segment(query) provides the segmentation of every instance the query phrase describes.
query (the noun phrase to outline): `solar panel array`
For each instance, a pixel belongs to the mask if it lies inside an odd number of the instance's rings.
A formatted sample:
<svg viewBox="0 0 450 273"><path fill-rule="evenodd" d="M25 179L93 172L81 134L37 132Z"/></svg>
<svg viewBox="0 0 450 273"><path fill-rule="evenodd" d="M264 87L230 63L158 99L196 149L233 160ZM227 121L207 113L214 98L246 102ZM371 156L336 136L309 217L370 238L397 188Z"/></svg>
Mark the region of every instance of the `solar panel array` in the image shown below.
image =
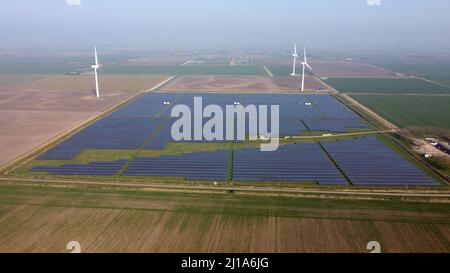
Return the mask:
<svg viewBox="0 0 450 273"><path fill-rule="evenodd" d="M149 93L91 125L38 157L38 159L61 160L70 160L84 149L104 149L135 150L141 148L156 150L164 149L172 140L171 129L174 119L169 117L172 107L177 104L185 104L193 108L194 96L202 96L203 105L216 104L222 107L239 103L245 106L250 104L261 105L280 104L280 135L295 135L307 130L339 132L345 131L350 127L367 126L357 115L330 95L285 95L185 94ZM346 180L317 143L299 143L280 147L278 151L270 153L261 152L257 149L235 150L233 161L233 179L244 181L315 181L321 184L345 184ZM375 138L369 137L350 140L321 143L354 185L437 185L438 183L391 150ZM132 161L123 174L133 176L181 176L190 179L224 180L228 175L229 151L185 154L180 156L164 156L153 158L138 158ZM113 162L93 162L86 164L69 164L54 166L37 166L31 171L46 171L52 174L115 175L125 164L124 160ZM226 121L223 121L224 135L226 132Z"/></svg>
<svg viewBox="0 0 450 273"><path fill-rule="evenodd" d="M314 182L324 185L343 185L348 182L317 143L301 143L280 146L278 150L273 152L262 152L257 148L235 149L233 155L232 177L234 181L299 182ZM434 180L373 137L362 138L321 143L331 157L354 185L384 185L389 186L406 185L436 186L440 184ZM157 157L140 157L133 160L121 175L125 176L180 177L190 180L226 180L229 174L230 150L221 150L214 152L200 152L177 155L165 155ZM93 162L85 164L68 164L52 166L34 166L30 171L35 172L47 172L54 175L116 175L126 164L128 160L119 160L112 162Z"/></svg>
<svg viewBox="0 0 450 273"><path fill-rule="evenodd" d="M103 118L60 144L39 156L38 159L53 160L69 160L76 156L84 149L111 149L134 150L138 149L147 139L161 124L161 119L144 119L112 118Z"/></svg>
<svg viewBox="0 0 450 273"><path fill-rule="evenodd" d="M342 119L322 118L320 119L304 119L303 122L305 123L309 130L314 131L319 131L342 132L346 132L350 128L357 128L366 127L366 124L359 119L347 119L349 118Z"/></svg>
<svg viewBox="0 0 450 273"><path fill-rule="evenodd" d="M295 144L282 146L276 151L272 152L262 152L257 148L234 150L233 167L233 180L240 181L306 181L317 182L320 184L345 184L346 180L340 173L326 155L317 143L299 143Z"/></svg>
<svg viewBox="0 0 450 273"><path fill-rule="evenodd" d="M146 118L158 116L162 117L167 115L168 106L165 102L172 102L177 99L181 95L176 94L150 93L149 93L130 103L119 109L110 115L109 117L116 118L130 118L134 119L139 118Z"/></svg>
<svg viewBox="0 0 450 273"><path fill-rule="evenodd" d="M359 117L332 97L328 95L271 95L197 94L149 93L121 108L90 126L54 148L39 156L38 159L57 160L71 160L84 149L138 149L163 124L161 130L145 145L145 149L164 149L169 142L173 141L171 134L171 126L175 119L170 119L171 108L176 104L184 104L193 107L195 97L202 97L203 105L216 104L225 109L225 106L240 103L244 105L252 104L259 105L280 105L280 124L279 132L281 136L297 135L306 130L343 132L349 127L356 127L367 126ZM223 125L223 135L222 139L226 139L226 125L224 120ZM270 131L271 112L269 107L268 130ZM237 118L235 117L235 127L234 132L236 140L237 132ZM248 133L250 119L246 119L246 132Z"/></svg>
<svg viewBox="0 0 450 273"><path fill-rule="evenodd" d="M47 172L53 175L116 175L127 162L127 160L120 160L112 162L92 162L85 164L70 164L47 166L37 166L33 167L30 171L35 172Z"/></svg>
<svg viewBox="0 0 450 273"><path fill-rule="evenodd" d="M202 152L179 155L175 155L155 157L144 157L136 158L123 173L124 176L142 176L171 177L183 177L190 180L226 180L228 177L228 168L230 157L230 153L227 149L215 152Z"/></svg>
<svg viewBox="0 0 450 273"><path fill-rule="evenodd" d="M349 140L343 140L332 142L323 142L322 144L331 156L337 163L346 175L347 175L354 185L413 185L436 186L439 184L416 167L397 154L374 137L367 137Z"/></svg>

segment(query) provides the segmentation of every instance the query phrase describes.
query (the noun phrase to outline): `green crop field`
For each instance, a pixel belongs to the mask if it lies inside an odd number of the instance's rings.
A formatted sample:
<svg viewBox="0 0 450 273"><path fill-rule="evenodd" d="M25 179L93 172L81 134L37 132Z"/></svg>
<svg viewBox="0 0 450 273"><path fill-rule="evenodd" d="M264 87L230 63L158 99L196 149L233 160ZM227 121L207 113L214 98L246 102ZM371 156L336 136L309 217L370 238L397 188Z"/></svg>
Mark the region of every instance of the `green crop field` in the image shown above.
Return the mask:
<svg viewBox="0 0 450 273"><path fill-rule="evenodd" d="M20 58L4 57L0 59L0 74L18 74L18 75L22 74L26 75L35 74L63 74L83 68L83 66L78 63L69 63L68 60L59 59L49 60L45 60L41 58Z"/></svg>
<svg viewBox="0 0 450 273"><path fill-rule="evenodd" d="M404 79L358 78L330 78L326 80L326 82L341 92L352 93L382 93L403 94L407 94L411 93L416 94L443 94L447 93L450 94L450 88L442 86L418 79Z"/></svg>
<svg viewBox="0 0 450 273"><path fill-rule="evenodd" d="M112 74L151 74L174 75L266 75L265 69L261 66L229 66L211 65L213 66L201 65L184 66L176 65L152 66L138 65L116 65L112 66L106 67L104 69L105 73Z"/></svg>
<svg viewBox="0 0 450 273"><path fill-rule="evenodd" d="M63 74L78 70L89 69L94 61L94 56L77 56L45 57L0 57L0 74L10 75L13 74L21 75L40 74L46 75L51 74ZM101 55L101 63L106 66L130 59L130 54L114 53L116 54L105 55Z"/></svg>
<svg viewBox="0 0 450 273"><path fill-rule="evenodd" d="M450 129L450 96L434 96L412 95L352 95L352 97L361 103L375 111L388 120L400 127L416 126L435 127Z"/></svg>
<svg viewBox="0 0 450 273"><path fill-rule="evenodd" d="M273 65L267 65L267 66L274 76L287 76L291 75L292 71L292 66ZM300 67L298 67L296 71L300 73Z"/></svg>
<svg viewBox="0 0 450 273"><path fill-rule="evenodd" d="M388 56L390 57L372 59L368 60L369 63L391 70L403 73L414 73L424 78L435 81L439 82L448 86L450 86L450 60L446 58L437 59L433 57L421 58L416 58L398 57Z"/></svg>
<svg viewBox="0 0 450 273"><path fill-rule="evenodd" d="M448 241L448 231L450 227L449 206L445 204L408 201L403 199L365 200L346 200L291 196L259 196L250 194L218 192L207 193L155 191L121 188L69 186L58 187L33 185L29 186L0 184L0 231L0 252L68 252L65 245L74 239L80 243L83 252L143 252L147 253L168 252L293 252L367 252L366 243L377 239L383 246L383 252L448 252L450 248ZM261 243L253 238L265 238L265 242Z"/></svg>
<svg viewBox="0 0 450 273"><path fill-rule="evenodd" d="M229 66L231 61L231 58L208 58L198 57L193 60L196 62L187 64L187 66Z"/></svg>

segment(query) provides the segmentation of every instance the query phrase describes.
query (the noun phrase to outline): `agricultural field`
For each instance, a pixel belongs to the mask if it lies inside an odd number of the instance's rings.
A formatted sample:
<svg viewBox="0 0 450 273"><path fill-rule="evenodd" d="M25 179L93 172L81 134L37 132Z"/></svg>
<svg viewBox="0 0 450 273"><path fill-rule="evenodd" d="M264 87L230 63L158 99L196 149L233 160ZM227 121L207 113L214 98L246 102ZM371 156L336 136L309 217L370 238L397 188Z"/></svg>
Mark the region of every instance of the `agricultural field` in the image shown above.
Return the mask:
<svg viewBox="0 0 450 273"><path fill-rule="evenodd" d="M75 240L80 243L83 252L293 252L367 252L366 243L375 240L381 243L383 252L450 252L450 213L448 204L417 202L397 199L369 198L365 200L325 199L318 197L260 196L237 193L192 193L104 188L53 187L10 185L0 184L0 252L68 252L65 248L69 241Z"/></svg>
<svg viewBox="0 0 450 273"><path fill-rule="evenodd" d="M268 69L271 71L274 76L290 76L292 72L292 65L288 66L289 65L280 65L274 64L272 65L267 65ZM301 69L299 66L297 69L297 73L301 74Z"/></svg>
<svg viewBox="0 0 450 273"><path fill-rule="evenodd" d="M24 57L10 57L0 56L0 74L7 75L31 75L35 74L40 75L60 75L75 71L83 71L90 68L94 59L93 53L84 52L83 54L71 56L70 54L63 55L56 57L52 55L46 56ZM102 65L111 65L125 61L130 58L130 54L111 52L107 52L107 54L103 54L100 56Z"/></svg>
<svg viewBox="0 0 450 273"><path fill-rule="evenodd" d="M137 58L133 58L119 64L138 65L145 65L143 66L151 65L149 66L158 65L180 65L194 58L194 55L188 52L171 52L169 53L153 54L149 56L141 57Z"/></svg>
<svg viewBox="0 0 450 273"><path fill-rule="evenodd" d="M0 89L5 89L6 87L13 86L20 83L36 81L36 80L48 77L48 75L8 75L0 74Z"/></svg>
<svg viewBox="0 0 450 273"><path fill-rule="evenodd" d="M340 61L311 61L311 65L314 69L314 73L321 77L354 77L369 78L373 77L384 78L394 78L398 76L395 72L379 67L360 62Z"/></svg>
<svg viewBox="0 0 450 273"><path fill-rule="evenodd" d="M407 74L414 75L418 76L450 86L450 58L442 56L433 56L415 56L393 57L392 56L386 57L370 58L369 62L391 70Z"/></svg>
<svg viewBox="0 0 450 273"><path fill-rule="evenodd" d="M432 83L423 80L407 78L401 79L377 78L330 78L324 81L342 93L362 93L385 94L450 94L450 87L447 87Z"/></svg>
<svg viewBox="0 0 450 273"><path fill-rule="evenodd" d="M113 65L113 66L104 66L104 72L108 74L139 74L172 75L266 75L266 72L262 66L251 66L209 65L178 65L174 66L166 65L155 66L143 65Z"/></svg>
<svg viewBox="0 0 450 273"><path fill-rule="evenodd" d="M120 102L134 95L139 91L149 89L166 79L166 76L138 76L134 75L124 76L109 76L103 75L100 80L102 87L102 98L99 100L95 98L92 92L93 84L93 79L91 75L69 76L56 75L50 76L44 76L4 75L0 77L11 84L0 87L0 126L2 130L0 137L0 165L14 159L35 147L51 139L57 135L72 128L79 126L87 120L98 115L103 111Z"/></svg>
<svg viewBox="0 0 450 273"><path fill-rule="evenodd" d="M436 96L414 95L351 95L354 99L378 113L386 119L400 127L417 126L430 127L434 127L450 129L450 96Z"/></svg>
<svg viewBox="0 0 450 273"><path fill-rule="evenodd" d="M27 75L34 74L64 74L76 70L88 67L89 66L83 67L82 63L78 62L74 63L70 63L70 60L66 59L58 60L47 60L44 58L24 58L4 57L0 57L0 74L12 75L17 74L23 74Z"/></svg>
<svg viewBox="0 0 450 273"><path fill-rule="evenodd" d="M232 58L224 57L196 57L184 63L184 65L191 66L229 66L232 60Z"/></svg>
<svg viewBox="0 0 450 273"><path fill-rule="evenodd" d="M173 80L168 84L164 86L161 90L175 92L232 92L236 93L249 92L262 92L275 93L286 92L299 93L299 78L289 77L273 77L251 76L181 76ZM305 88L308 90L317 90L321 89L326 90L326 86L315 79L311 77L307 77L305 81Z"/></svg>
<svg viewBox="0 0 450 273"><path fill-rule="evenodd" d="M394 78L398 77L397 73L383 68L361 62L340 61L332 60L310 60L309 62L314 71L314 74L320 77L334 77L338 78L342 77L357 78L370 78L374 77L385 78ZM286 76L292 74L292 59L279 59L278 61L274 60L270 60L269 62L264 62L274 75L279 76ZM302 74L301 58L297 64L297 73Z"/></svg>

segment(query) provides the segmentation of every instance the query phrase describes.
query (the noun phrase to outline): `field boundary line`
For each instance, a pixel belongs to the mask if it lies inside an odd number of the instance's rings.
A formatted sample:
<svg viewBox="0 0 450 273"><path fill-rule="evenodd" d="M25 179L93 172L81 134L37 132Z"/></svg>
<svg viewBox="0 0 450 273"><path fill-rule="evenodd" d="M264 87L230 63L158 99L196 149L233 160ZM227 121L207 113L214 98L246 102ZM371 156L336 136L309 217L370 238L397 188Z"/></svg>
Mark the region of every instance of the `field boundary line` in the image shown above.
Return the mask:
<svg viewBox="0 0 450 273"><path fill-rule="evenodd" d="M117 181L113 182L89 181L78 181L58 179L59 180L51 179L14 178L0 177L0 183L5 184L9 182L26 182L33 183L62 184L85 185L112 186L127 187L150 188L175 189L182 190L192 190L227 191L259 192L283 193L328 194L332 195L369 196L401 197L427 197L431 198L435 197L450 198L450 192L446 191L435 193L400 192L385 191L385 192L358 191L344 190L325 190L303 189L262 188L246 187L232 186L234 187L190 185L192 186L180 185L156 184L132 182L121 182Z"/></svg>
<svg viewBox="0 0 450 273"><path fill-rule="evenodd" d="M160 132L164 125L164 121L145 141L144 142L134 154L127 162L127 163L123 165L121 169L117 172L115 176L117 177L121 176L126 169L130 166L145 148L149 141L154 138L154 136Z"/></svg>
<svg viewBox="0 0 450 273"><path fill-rule="evenodd" d="M398 130L399 129L397 126L390 122L385 119L372 110L360 103L356 100L345 94L342 94L342 93L338 95L340 95L348 101L350 102L352 106L357 107L363 110L371 116L376 119L389 128L394 130Z"/></svg>
<svg viewBox="0 0 450 273"><path fill-rule="evenodd" d="M149 89L138 91L130 97L118 102L110 107L99 113L95 116L86 120L75 126L58 134L27 152L16 158L0 166L0 173L7 174L14 170L18 167L30 161L37 155L48 149L53 146L58 144L69 138L97 121L102 118L120 108L134 101L146 93L151 92L157 89L160 83ZM169 79L167 79L163 82L165 82Z"/></svg>
<svg viewBox="0 0 450 273"><path fill-rule="evenodd" d="M322 151L328 159L329 160L331 161L334 166L344 178L346 181L348 186L349 185L353 185L353 183L351 180L339 165L337 162L331 155L328 151L323 145L320 141L315 142L317 143Z"/></svg>
<svg viewBox="0 0 450 273"><path fill-rule="evenodd" d="M263 65L264 70L265 70L270 77L274 77L273 73L271 72L269 68L265 65Z"/></svg>
<svg viewBox="0 0 450 273"><path fill-rule="evenodd" d="M379 131L375 131L355 132L350 133L332 134L328 135L308 136L292 136L289 138L294 139L300 139L311 140L320 139L333 138L340 137L353 136L370 135L377 134L394 133L397 131L393 130L381 130Z"/></svg>
<svg viewBox="0 0 450 273"><path fill-rule="evenodd" d="M158 89L159 89L170 82L171 81L177 77L178 76L172 76L168 78L162 82L147 90L146 90L142 92L147 93L155 91Z"/></svg>
<svg viewBox="0 0 450 273"><path fill-rule="evenodd" d="M346 94L339 91L327 83L319 77L315 75L313 76L320 82L332 90L332 92L336 94L341 96L349 102L351 103L351 106L356 107L362 110L380 122L380 123L389 128L397 131L398 127L385 119L367 107L366 107L357 101ZM346 106L351 108L349 105L345 104Z"/></svg>

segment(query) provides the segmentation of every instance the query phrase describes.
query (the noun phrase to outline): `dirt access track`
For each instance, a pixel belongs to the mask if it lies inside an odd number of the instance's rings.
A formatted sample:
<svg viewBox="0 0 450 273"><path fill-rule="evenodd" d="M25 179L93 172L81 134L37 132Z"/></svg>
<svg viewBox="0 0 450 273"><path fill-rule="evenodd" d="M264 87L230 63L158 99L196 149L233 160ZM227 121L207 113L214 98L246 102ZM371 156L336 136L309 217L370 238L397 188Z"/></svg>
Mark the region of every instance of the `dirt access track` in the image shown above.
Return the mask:
<svg viewBox="0 0 450 273"><path fill-rule="evenodd" d="M247 92L270 93L298 93L301 81L301 77L274 77L252 76L182 76L175 79L161 89L162 91L185 92L230 92L243 93ZM307 90L319 90L320 88L327 89L324 85L312 77L307 77L305 84Z"/></svg>
<svg viewBox="0 0 450 273"><path fill-rule="evenodd" d="M162 76L116 76L100 75L101 99L95 98L92 88L94 84L93 77L89 75L72 76L20 77L12 75L11 85L0 86L0 166L18 157L51 139L57 135L81 125L88 120L95 117L116 104L134 95L139 91L150 89L168 77ZM8 76L2 76L3 79Z"/></svg>

